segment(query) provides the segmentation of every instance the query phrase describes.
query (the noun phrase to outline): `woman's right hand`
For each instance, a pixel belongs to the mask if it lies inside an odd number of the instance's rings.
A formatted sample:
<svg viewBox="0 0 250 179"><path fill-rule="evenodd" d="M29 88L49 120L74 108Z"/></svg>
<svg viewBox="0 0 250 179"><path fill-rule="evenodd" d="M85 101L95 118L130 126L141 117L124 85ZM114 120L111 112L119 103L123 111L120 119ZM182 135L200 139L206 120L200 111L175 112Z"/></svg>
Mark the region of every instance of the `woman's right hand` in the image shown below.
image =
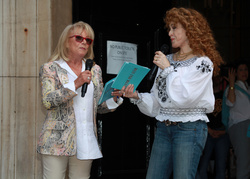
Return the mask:
<svg viewBox="0 0 250 179"><path fill-rule="evenodd" d="M76 90L80 87L85 83L86 83L90 84L92 75L90 71L88 70L84 70L86 71L81 72L77 79L74 81Z"/></svg>
<svg viewBox="0 0 250 179"><path fill-rule="evenodd" d="M156 51L155 54L154 58L153 63L163 70L164 69L170 66L170 63L168 59L167 59L165 54L160 51Z"/></svg>

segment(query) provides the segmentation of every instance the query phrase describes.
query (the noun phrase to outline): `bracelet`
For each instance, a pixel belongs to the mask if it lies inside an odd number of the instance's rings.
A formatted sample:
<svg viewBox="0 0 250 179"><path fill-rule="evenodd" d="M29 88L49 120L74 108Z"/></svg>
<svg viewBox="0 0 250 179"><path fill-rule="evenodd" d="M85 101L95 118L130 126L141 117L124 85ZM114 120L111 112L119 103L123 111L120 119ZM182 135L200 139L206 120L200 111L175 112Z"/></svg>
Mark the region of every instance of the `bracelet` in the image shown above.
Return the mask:
<svg viewBox="0 0 250 179"><path fill-rule="evenodd" d="M141 94L137 91L137 92L139 99L138 100L136 99L130 98L130 102L134 104L135 105L140 104L142 102L142 98Z"/></svg>
<svg viewBox="0 0 250 179"><path fill-rule="evenodd" d="M230 87L230 90L233 90L234 88L235 87Z"/></svg>
<svg viewBox="0 0 250 179"><path fill-rule="evenodd" d="M166 78L170 73L174 71L174 67L172 65L168 67L167 67L164 69L163 70L160 74L161 77Z"/></svg>

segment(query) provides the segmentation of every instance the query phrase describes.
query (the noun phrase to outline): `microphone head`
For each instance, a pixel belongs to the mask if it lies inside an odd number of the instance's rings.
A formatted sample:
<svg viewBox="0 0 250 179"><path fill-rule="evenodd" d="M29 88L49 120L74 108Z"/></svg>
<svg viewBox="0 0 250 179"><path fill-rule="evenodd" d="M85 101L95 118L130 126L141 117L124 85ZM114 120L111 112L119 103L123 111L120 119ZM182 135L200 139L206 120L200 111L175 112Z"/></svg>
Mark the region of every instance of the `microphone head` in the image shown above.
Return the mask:
<svg viewBox="0 0 250 179"><path fill-rule="evenodd" d="M161 52L166 55L167 54L169 50L169 46L167 44L163 44L160 49Z"/></svg>
<svg viewBox="0 0 250 179"><path fill-rule="evenodd" d="M89 59L87 59L85 65L85 70L89 70L90 71L93 65L93 60Z"/></svg>

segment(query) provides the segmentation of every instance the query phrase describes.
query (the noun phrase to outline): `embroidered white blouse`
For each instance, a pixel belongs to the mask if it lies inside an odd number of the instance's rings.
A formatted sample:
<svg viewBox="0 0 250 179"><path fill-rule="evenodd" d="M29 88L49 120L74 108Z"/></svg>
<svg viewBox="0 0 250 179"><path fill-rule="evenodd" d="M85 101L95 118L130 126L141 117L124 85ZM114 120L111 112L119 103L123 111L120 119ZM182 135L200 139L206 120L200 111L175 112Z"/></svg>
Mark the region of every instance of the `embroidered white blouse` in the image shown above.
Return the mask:
<svg viewBox="0 0 250 179"><path fill-rule="evenodd" d="M163 70L159 68L152 88L150 93L139 93L139 100L133 103L136 103L140 111L146 115L153 117L160 121L168 120L176 122L191 122L201 120L209 122L206 113L211 113L214 108L215 99L214 98L212 81L213 69L213 64L211 60L206 56L200 57L194 57L190 59L183 61L173 61L173 54L170 55L167 55L167 59L170 61L171 66Z"/></svg>
<svg viewBox="0 0 250 179"><path fill-rule="evenodd" d="M77 76L71 69L65 61L61 59L62 60L56 61L54 61L60 65L60 66L66 70L67 70L69 81L69 83L65 84L64 85L65 88L68 88L73 91L78 95L73 98L73 103L76 121L76 126L77 148L77 158L81 160L93 159L97 159L102 157L102 154L100 150L94 130L93 111L93 98L94 86L92 82L88 85L87 91L84 98L81 97L81 88L78 88L75 92L75 86L74 82L77 78ZM106 102L109 109L113 109L119 106L116 102L114 102L113 98L110 99L106 101ZM82 63L82 71L86 70L85 69L85 63Z"/></svg>

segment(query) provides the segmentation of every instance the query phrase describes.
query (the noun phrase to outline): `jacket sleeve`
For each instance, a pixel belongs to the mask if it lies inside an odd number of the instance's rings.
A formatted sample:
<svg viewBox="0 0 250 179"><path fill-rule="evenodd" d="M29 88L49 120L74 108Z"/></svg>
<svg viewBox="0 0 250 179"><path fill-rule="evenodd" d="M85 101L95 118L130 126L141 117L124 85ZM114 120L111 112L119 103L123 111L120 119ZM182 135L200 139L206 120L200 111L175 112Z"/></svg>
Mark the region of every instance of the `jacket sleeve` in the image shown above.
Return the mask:
<svg viewBox="0 0 250 179"><path fill-rule="evenodd" d="M57 107L62 104L67 102L73 98L77 94L66 87L65 89L59 79L57 70L56 69L56 64L52 62L50 62L41 66L39 74L40 81L41 85L42 97L42 102L45 108L47 109L51 109Z"/></svg>
<svg viewBox="0 0 250 179"><path fill-rule="evenodd" d="M97 65L96 64L92 70L92 80L96 85L95 94L96 94L95 96L96 104L98 104L98 102L101 96L102 92L104 88L103 87L102 72L100 66ZM97 110L97 112L101 114L115 111L117 107L121 105L122 103L122 102L116 105L118 106L115 108L110 109L106 101L102 103L103 104L98 105Z"/></svg>

